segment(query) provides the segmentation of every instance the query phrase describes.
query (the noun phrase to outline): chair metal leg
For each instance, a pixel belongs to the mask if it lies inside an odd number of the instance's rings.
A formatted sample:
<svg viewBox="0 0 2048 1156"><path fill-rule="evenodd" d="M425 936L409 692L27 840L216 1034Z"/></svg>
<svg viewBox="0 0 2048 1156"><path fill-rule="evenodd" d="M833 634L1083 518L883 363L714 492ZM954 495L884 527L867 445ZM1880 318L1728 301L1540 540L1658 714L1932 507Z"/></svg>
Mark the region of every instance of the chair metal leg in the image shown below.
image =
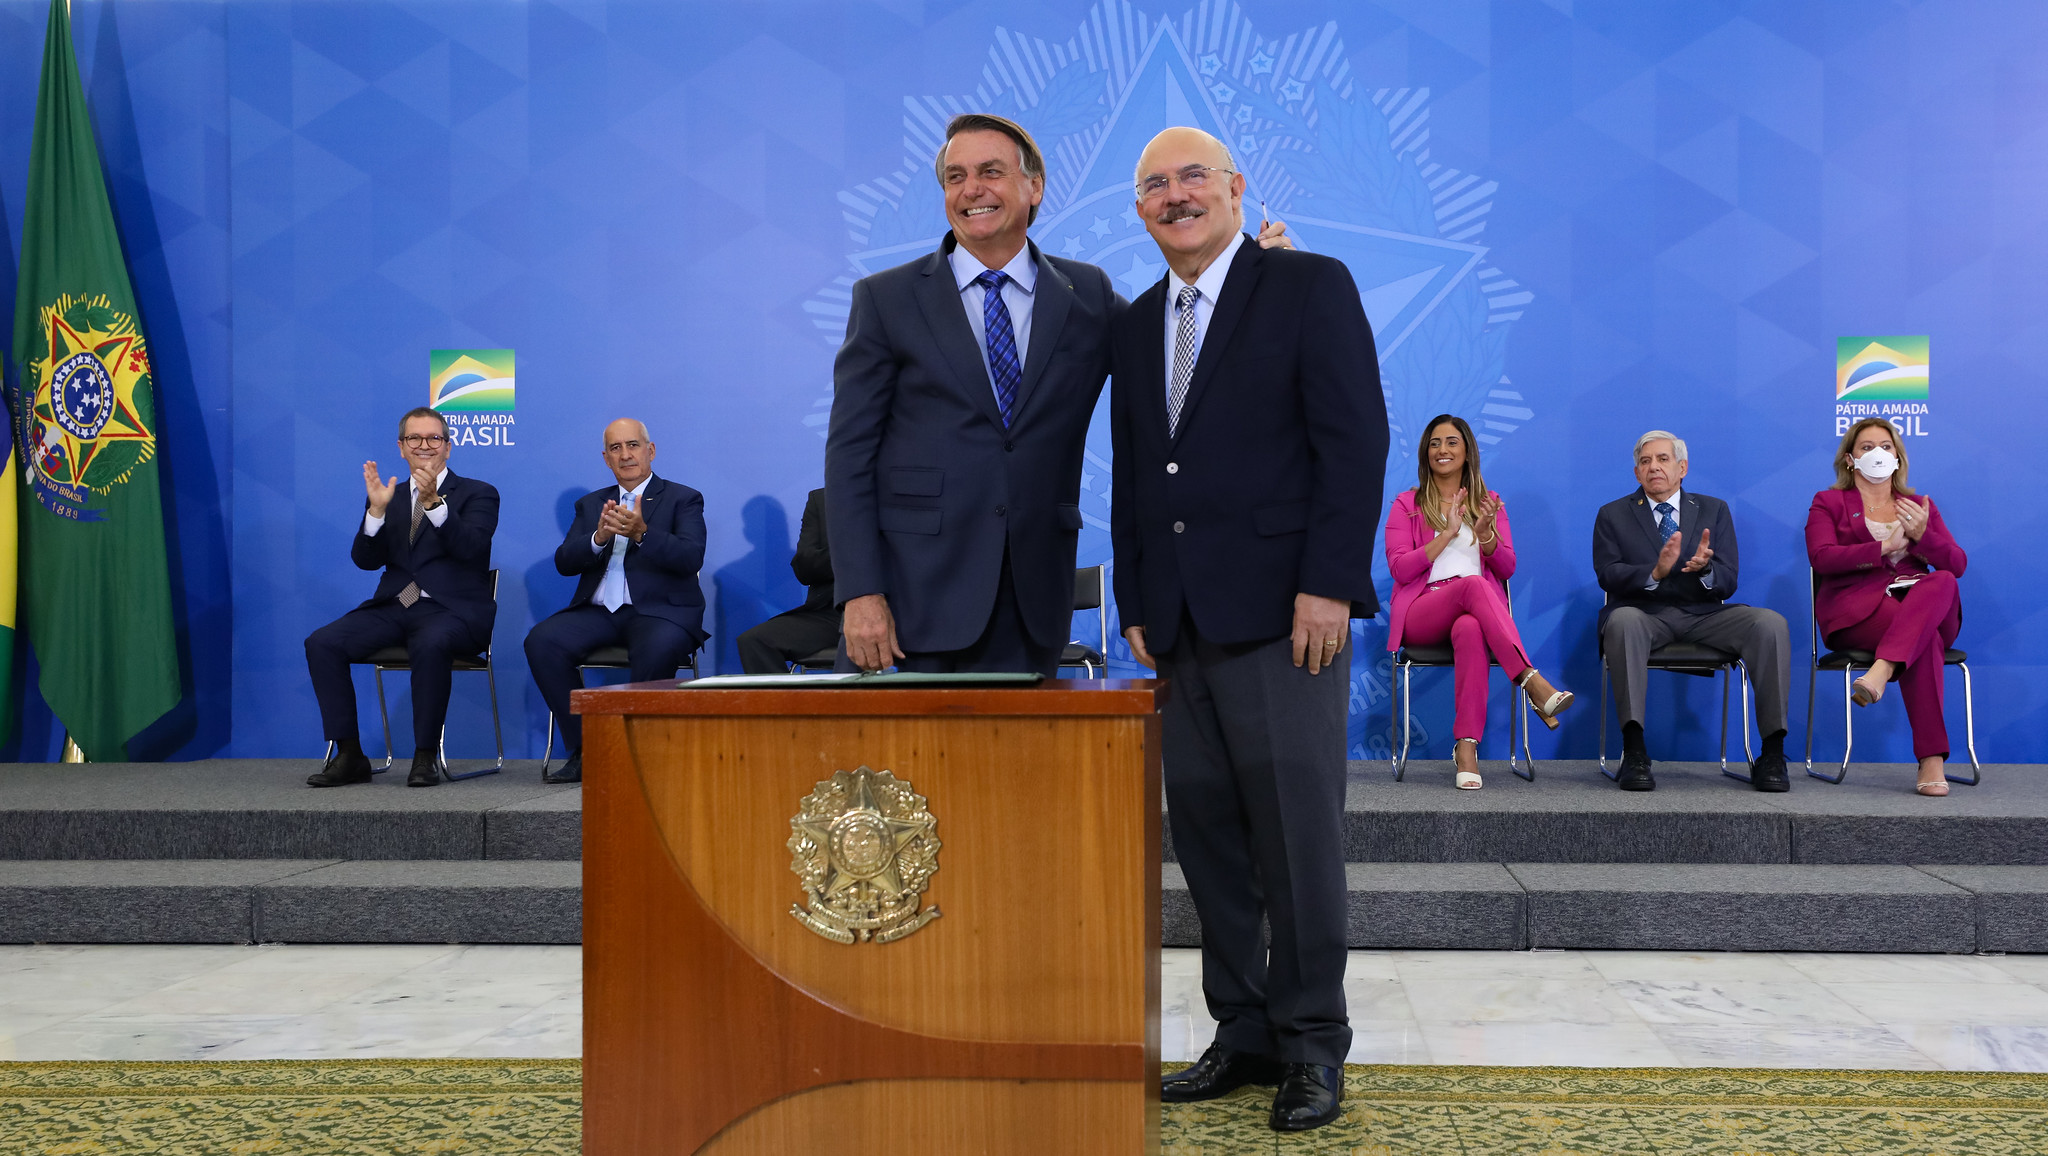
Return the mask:
<svg viewBox="0 0 2048 1156"><path fill-rule="evenodd" d="M1402 689L1400 707L1400 717L1403 733L1403 739L1400 756L1396 768L1396 781L1402 781L1407 763L1412 739L1412 664L1402 664L1401 671Z"/></svg>
<svg viewBox="0 0 2048 1156"><path fill-rule="evenodd" d="M1608 678L1606 666L1603 659L1600 672L1598 744L1599 769L1601 773L1611 780L1618 780L1618 768L1612 771L1607 767L1605 722L1608 702Z"/></svg>
<svg viewBox="0 0 2048 1156"><path fill-rule="evenodd" d="M1756 754L1751 742L1750 722L1752 717L1751 702L1751 681L1747 671L1746 664L1738 660L1736 667L1736 677L1740 690L1740 711L1745 759L1752 764L1756 761Z"/></svg>
<svg viewBox="0 0 2048 1156"><path fill-rule="evenodd" d="M1534 760L1530 745L1531 725L1529 699L1527 693L1516 693L1519 705L1516 711L1510 714L1510 728L1509 743L1511 772L1529 782L1534 782ZM1521 751L1526 770L1517 767L1515 761L1515 721L1518 715L1520 720L1521 740Z"/></svg>
<svg viewBox="0 0 2048 1156"><path fill-rule="evenodd" d="M1945 773L1945 777L1948 781L1964 785L1978 785L1981 780L1981 766L1974 748L1974 714L1971 676L1967 663L1958 663L1965 681L1966 742L1973 770L1971 776L1967 779Z"/></svg>
<svg viewBox="0 0 2048 1156"><path fill-rule="evenodd" d="M1392 668L1390 666L1388 691L1389 709L1389 727L1387 736L1389 751L1389 769L1394 772L1396 782L1401 780L1403 770L1396 747L1399 701Z"/></svg>
<svg viewBox="0 0 2048 1156"><path fill-rule="evenodd" d="M1808 711L1806 722L1805 739L1805 758L1806 770L1809 776L1820 778L1826 777L1815 774L1813 764L1814 723L1815 713L1815 693L1817 688L1818 654L1810 656L1809 675Z"/></svg>
<svg viewBox="0 0 2048 1156"><path fill-rule="evenodd" d="M1720 735L1719 756L1722 775L1750 784L1752 781L1749 773L1739 773L1729 768L1727 758L1727 735L1731 677L1735 671L1735 665L1722 667L1722 686L1723 690ZM1747 747L1747 727L1745 721L1745 747ZM1745 683L1745 710L1747 702L1746 683Z"/></svg>
<svg viewBox="0 0 2048 1156"><path fill-rule="evenodd" d="M1851 699L1853 674L1853 667L1844 667L1844 684L1845 749L1841 767L1836 775L1829 776L1814 769L1809 765L1808 774L1813 777L1832 784L1840 784L1845 779L1853 746L1853 704ZM1809 764L1812 738L1809 725Z"/></svg>
<svg viewBox="0 0 2048 1156"><path fill-rule="evenodd" d="M386 702L381 667L373 667L373 673L379 704L383 735L387 750L387 758L382 770L388 770L394 765L395 755L392 743ZM373 775L378 770L373 769Z"/></svg>
<svg viewBox="0 0 2048 1156"><path fill-rule="evenodd" d="M544 777L551 766L552 745L555 729L555 718L551 710L547 717L547 726L544 744L543 764L541 770Z"/></svg>
<svg viewBox="0 0 2048 1156"><path fill-rule="evenodd" d="M453 773L447 761L445 753L445 724L441 735L441 774L446 781L455 782L500 773L504 766L504 752L500 716L495 691L494 665L487 661L485 668L488 683L497 753L497 760L494 766L460 774Z"/></svg>

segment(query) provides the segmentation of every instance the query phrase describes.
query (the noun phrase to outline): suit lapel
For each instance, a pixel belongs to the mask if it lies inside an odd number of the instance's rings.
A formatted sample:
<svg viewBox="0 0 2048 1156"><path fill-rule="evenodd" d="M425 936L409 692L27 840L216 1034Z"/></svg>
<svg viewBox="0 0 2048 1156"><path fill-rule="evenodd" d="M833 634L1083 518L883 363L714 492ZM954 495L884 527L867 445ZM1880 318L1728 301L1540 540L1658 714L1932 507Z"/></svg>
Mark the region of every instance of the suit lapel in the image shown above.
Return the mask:
<svg viewBox="0 0 2048 1156"><path fill-rule="evenodd" d="M936 342L951 372L950 379L987 418L1001 428L1003 424L988 375L964 310L948 257L954 245L950 231L939 248L924 264L915 294Z"/></svg>
<svg viewBox="0 0 2048 1156"><path fill-rule="evenodd" d="M1177 443L1179 436L1189 428L1191 415L1227 348L1232 334L1245 313L1250 297L1260 277L1263 251L1255 242L1248 239L1241 244L1228 273L1214 311L1202 339L1202 344L1172 440ZM1164 325L1164 300L1160 324ZM1161 330L1162 358L1164 334Z"/></svg>
<svg viewBox="0 0 2048 1156"><path fill-rule="evenodd" d="M1136 320L1139 345L1138 358L1133 384L1139 395L1133 417L1146 432L1155 431L1163 441L1167 435L1165 356L1163 346L1165 335L1164 309L1167 280L1163 278L1129 306Z"/></svg>
<svg viewBox="0 0 2048 1156"><path fill-rule="evenodd" d="M1654 550L1661 550L1664 538L1658 528L1658 519L1652 507L1652 503L1645 492L1639 489L1633 508L1639 525Z"/></svg>
<svg viewBox="0 0 2048 1156"><path fill-rule="evenodd" d="M1698 501L1688 492L1682 495L1683 513L1681 523L1681 566L1697 553L1700 535L1705 528L1702 512Z"/></svg>
<svg viewBox="0 0 2048 1156"><path fill-rule="evenodd" d="M1053 354L1073 301L1073 288L1064 274L1055 268L1033 243L1029 245L1037 267L1036 282L1034 287L1028 360L1024 365L1013 417L1020 419L1032 394Z"/></svg>

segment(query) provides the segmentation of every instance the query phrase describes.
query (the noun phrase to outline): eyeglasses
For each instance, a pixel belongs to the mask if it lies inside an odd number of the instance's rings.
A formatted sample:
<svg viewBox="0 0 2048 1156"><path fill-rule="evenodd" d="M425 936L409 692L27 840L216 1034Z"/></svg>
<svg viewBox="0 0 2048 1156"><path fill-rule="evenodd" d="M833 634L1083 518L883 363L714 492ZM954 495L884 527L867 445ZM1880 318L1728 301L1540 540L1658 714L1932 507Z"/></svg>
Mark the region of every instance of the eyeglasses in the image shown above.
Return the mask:
<svg viewBox="0 0 2048 1156"><path fill-rule="evenodd" d="M436 448L448 442L450 438L440 434L433 435L405 435L400 439L402 443L409 448Z"/></svg>
<svg viewBox="0 0 2048 1156"><path fill-rule="evenodd" d="M1212 166L1190 166L1175 174L1153 174L1136 183L1135 188L1141 199L1149 200L1164 195L1172 183L1177 180L1183 190L1191 193L1198 192L1206 186L1210 172L1236 175L1237 170Z"/></svg>

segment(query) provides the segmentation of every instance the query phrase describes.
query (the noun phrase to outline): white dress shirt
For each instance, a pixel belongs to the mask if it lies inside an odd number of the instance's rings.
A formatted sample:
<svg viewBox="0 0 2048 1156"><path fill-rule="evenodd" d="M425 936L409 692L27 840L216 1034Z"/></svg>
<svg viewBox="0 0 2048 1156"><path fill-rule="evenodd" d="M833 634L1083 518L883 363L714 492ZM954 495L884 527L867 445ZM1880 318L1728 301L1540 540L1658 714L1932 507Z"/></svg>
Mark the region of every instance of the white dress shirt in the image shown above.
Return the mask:
<svg viewBox="0 0 2048 1156"><path fill-rule="evenodd" d="M426 521L438 528L447 520L449 508L444 497L435 508L424 511L423 516ZM363 525L364 536L376 536L386 522L385 517L366 513ZM437 493L449 474L445 465L436 476L435 482ZM408 482L413 502L417 504L418 487L416 483ZM423 598L432 598L429 593L422 588L419 595Z"/></svg>
<svg viewBox="0 0 2048 1156"><path fill-rule="evenodd" d="M1026 361L1030 336L1037 269L1028 242L1001 270L1009 279L1002 287L1003 301L1010 315L1020 375ZM965 248L957 245L948 257L992 392L994 387L984 323L985 287L975 281L989 268Z"/></svg>
<svg viewBox="0 0 2048 1156"><path fill-rule="evenodd" d="M1682 489L1676 489L1661 501L1645 495L1645 500L1649 506L1653 523L1661 523L1662 514L1656 509L1659 504L1668 503L1672 508L1669 514L1683 535L1683 516ZM1707 589L1713 589L1713 572L1709 569L1700 573L1702 584ZM1674 565L1674 571L1682 570L1690 556L1681 553L1681 557ZM1653 577L1645 586L1644 590L1656 590L1661 582Z"/></svg>
<svg viewBox="0 0 2048 1156"><path fill-rule="evenodd" d="M1433 562L1428 581L1432 583L1456 577L1480 575L1483 571L1482 556L1470 526L1462 524L1456 537L1448 543Z"/></svg>
<svg viewBox="0 0 2048 1156"><path fill-rule="evenodd" d="M632 602L627 576L624 569L624 560L630 539L616 533L608 544L600 544L594 531L590 542L594 553L610 550L605 573L592 599L612 611ZM642 496L653 477L651 473L636 486L630 489L619 487L618 504L636 509L640 508Z"/></svg>
<svg viewBox="0 0 2048 1156"><path fill-rule="evenodd" d="M1195 340L1191 358L1198 362L1208 326L1233 261L1246 236L1241 232L1235 235L1228 246L1192 283L1199 295L1194 302L1195 322ZM1170 398L1174 373L1175 348L1179 320L1175 312L1181 289L1189 284L1169 269L1165 306L1165 388Z"/></svg>

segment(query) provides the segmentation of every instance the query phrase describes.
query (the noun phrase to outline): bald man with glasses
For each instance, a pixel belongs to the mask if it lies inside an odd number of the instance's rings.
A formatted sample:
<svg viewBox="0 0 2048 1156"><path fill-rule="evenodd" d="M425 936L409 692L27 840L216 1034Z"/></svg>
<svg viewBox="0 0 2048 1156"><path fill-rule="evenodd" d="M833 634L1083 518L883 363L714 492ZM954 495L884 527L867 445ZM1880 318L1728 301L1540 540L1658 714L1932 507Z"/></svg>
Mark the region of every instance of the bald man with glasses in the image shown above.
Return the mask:
<svg viewBox="0 0 2048 1156"><path fill-rule="evenodd" d="M355 690L349 668L385 647L403 644L408 649L415 746L408 787L434 786L440 779L439 751L456 658L479 654L490 642L496 610L490 579L491 545L499 515L500 495L490 484L456 475L447 465L451 445L445 418L429 407L416 407L402 417L398 444L410 477L383 477L375 460L362 463L367 506L355 529L350 559L362 570L383 570L373 597L306 638L307 664L333 756L307 783L318 788L371 782L372 768L359 739Z"/></svg>

